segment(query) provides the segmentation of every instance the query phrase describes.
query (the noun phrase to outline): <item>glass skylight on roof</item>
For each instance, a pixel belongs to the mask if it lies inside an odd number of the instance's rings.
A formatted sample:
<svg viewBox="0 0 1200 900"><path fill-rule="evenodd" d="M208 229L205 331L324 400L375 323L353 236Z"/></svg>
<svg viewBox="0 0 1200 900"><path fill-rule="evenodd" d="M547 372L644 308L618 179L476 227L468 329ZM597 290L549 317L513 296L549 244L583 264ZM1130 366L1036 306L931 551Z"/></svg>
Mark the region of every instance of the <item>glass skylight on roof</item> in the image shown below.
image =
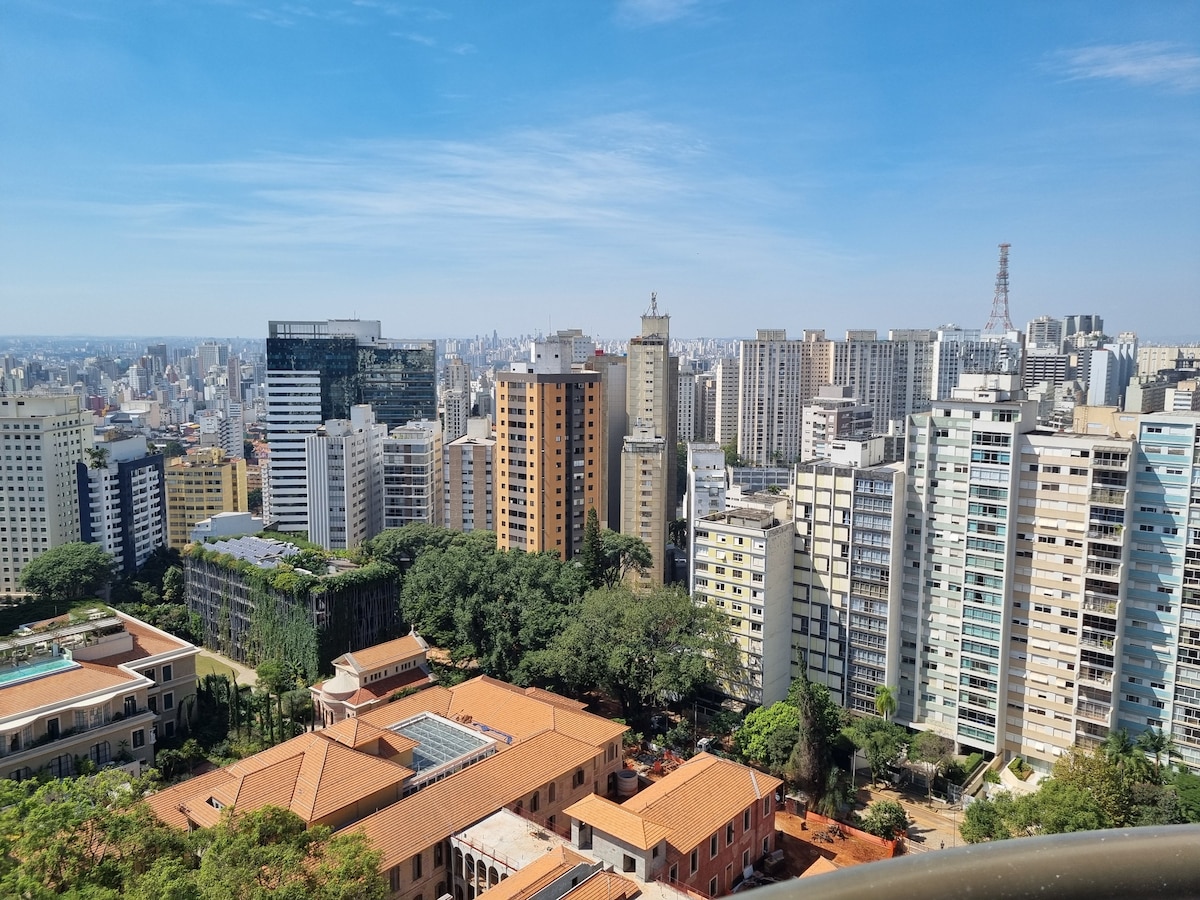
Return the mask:
<svg viewBox="0 0 1200 900"><path fill-rule="evenodd" d="M452 722L430 714L424 714L413 719L392 726L391 730L419 743L412 751L411 768L418 774L476 754L495 742Z"/></svg>

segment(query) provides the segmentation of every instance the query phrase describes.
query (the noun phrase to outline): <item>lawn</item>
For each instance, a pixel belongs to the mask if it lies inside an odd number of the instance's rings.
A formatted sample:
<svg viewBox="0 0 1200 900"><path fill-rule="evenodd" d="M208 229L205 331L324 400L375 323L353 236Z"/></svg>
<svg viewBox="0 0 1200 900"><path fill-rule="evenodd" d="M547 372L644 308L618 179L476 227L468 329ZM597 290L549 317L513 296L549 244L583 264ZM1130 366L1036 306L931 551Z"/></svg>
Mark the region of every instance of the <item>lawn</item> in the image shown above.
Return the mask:
<svg viewBox="0 0 1200 900"><path fill-rule="evenodd" d="M236 678L237 674L233 669L216 659L206 655L200 655L196 657L196 672L198 678L202 678L208 674L223 674L232 680Z"/></svg>

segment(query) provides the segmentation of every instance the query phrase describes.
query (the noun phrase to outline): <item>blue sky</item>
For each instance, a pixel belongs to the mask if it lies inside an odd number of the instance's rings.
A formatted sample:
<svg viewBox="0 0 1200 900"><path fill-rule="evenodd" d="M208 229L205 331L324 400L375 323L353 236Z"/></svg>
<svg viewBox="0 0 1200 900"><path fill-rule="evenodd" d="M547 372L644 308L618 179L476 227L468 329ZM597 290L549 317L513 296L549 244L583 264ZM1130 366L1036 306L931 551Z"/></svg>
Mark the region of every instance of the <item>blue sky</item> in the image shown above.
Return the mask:
<svg viewBox="0 0 1200 900"><path fill-rule="evenodd" d="M605 338L632 334L653 290L678 336L746 336L759 326L824 329L983 326L990 312L999 242L1011 242L1011 312L1018 325L1039 314L1101 312L1112 330L1133 329L1145 337L1200 336L1200 4L1193 2L774 2L699 0L566 0L412 4L387 0L127 0L9 0L0 30L0 329L6 333L264 334L268 318L379 317L390 336L438 336L580 327Z"/></svg>

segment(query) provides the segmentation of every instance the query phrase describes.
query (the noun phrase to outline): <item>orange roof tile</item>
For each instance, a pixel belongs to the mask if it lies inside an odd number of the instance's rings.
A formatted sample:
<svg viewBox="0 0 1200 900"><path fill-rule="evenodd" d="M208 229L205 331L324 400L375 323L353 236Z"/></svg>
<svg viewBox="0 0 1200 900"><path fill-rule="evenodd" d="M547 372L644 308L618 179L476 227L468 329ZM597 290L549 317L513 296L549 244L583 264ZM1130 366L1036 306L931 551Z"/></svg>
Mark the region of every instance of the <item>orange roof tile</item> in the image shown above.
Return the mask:
<svg viewBox="0 0 1200 900"><path fill-rule="evenodd" d="M406 672L391 676L385 679L362 686L357 691L341 702L349 706L356 707L373 704L385 699L395 692L421 683L430 684L434 682L434 676L420 668L415 668Z"/></svg>
<svg viewBox="0 0 1200 900"><path fill-rule="evenodd" d="M449 689L438 685L434 685L417 693L367 711L356 717L361 721L385 728L423 712L431 712L447 718L453 694Z"/></svg>
<svg viewBox="0 0 1200 900"><path fill-rule="evenodd" d="M0 719L31 712L43 706L64 702L100 691L121 687L142 678L113 666L93 661L78 661L78 667L64 670L15 684L0 687ZM102 702L96 698L95 703Z"/></svg>
<svg viewBox="0 0 1200 900"><path fill-rule="evenodd" d="M187 828L189 824L188 818L180 808L186 799L193 796L209 793L231 778L227 770L219 768L196 776L188 780L161 790L147 798L147 803L153 813L166 824L181 829Z"/></svg>
<svg viewBox="0 0 1200 900"><path fill-rule="evenodd" d="M648 850L669 836L671 829L648 819L635 812L593 793L564 810L565 814L584 822L598 830L640 850Z"/></svg>
<svg viewBox="0 0 1200 900"><path fill-rule="evenodd" d="M209 802L210 798L225 807L247 812L269 804L289 808L308 823L320 820L368 795L400 784L412 774L411 770L380 758L357 752L318 733L297 737L218 771L225 778L207 777L186 781L151 797L151 809L163 820L175 824L182 805L186 818L202 826L216 824L221 812Z"/></svg>
<svg viewBox="0 0 1200 900"><path fill-rule="evenodd" d="M637 883L612 872L600 871L585 880L565 894L560 900L630 900L640 895L641 889Z"/></svg>
<svg viewBox="0 0 1200 900"><path fill-rule="evenodd" d="M480 900L526 900L570 871L580 864L596 865L592 861L559 844L509 877L479 895Z"/></svg>
<svg viewBox="0 0 1200 900"><path fill-rule="evenodd" d="M701 753L667 776L625 801L624 808L660 822L671 829L670 843L681 852L688 852L735 818L754 800L772 795L783 784L780 780L759 771L707 753Z"/></svg>
<svg viewBox="0 0 1200 900"><path fill-rule="evenodd" d="M359 826L383 856L381 867L387 869L404 861L438 841L470 825L539 787L556 775L577 768L595 757L597 749L561 734L547 732L492 755L364 819Z"/></svg>
<svg viewBox="0 0 1200 900"><path fill-rule="evenodd" d="M802 878L838 871L840 867L832 861L820 855L799 877Z"/></svg>
<svg viewBox="0 0 1200 900"><path fill-rule="evenodd" d="M427 645L413 633L400 638L360 650L349 652L334 660L334 665L344 665L356 672L370 671L393 662L401 662L426 651Z"/></svg>

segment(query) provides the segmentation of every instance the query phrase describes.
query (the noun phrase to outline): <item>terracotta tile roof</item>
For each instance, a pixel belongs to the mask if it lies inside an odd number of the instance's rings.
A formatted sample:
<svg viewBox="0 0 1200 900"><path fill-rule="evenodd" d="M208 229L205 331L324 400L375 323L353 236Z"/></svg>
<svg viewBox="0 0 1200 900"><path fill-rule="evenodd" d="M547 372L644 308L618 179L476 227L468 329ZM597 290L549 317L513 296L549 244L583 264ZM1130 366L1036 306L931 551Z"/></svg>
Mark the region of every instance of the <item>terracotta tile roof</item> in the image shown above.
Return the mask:
<svg viewBox="0 0 1200 900"><path fill-rule="evenodd" d="M371 671L393 662L401 662L415 655L422 654L428 649L428 645L413 633L409 635L364 649L346 653L334 660L333 665L346 666L356 672Z"/></svg>
<svg viewBox="0 0 1200 900"><path fill-rule="evenodd" d="M478 895L480 900L526 900L581 864L596 865L592 861L561 845L553 848L509 877Z"/></svg>
<svg viewBox="0 0 1200 900"><path fill-rule="evenodd" d="M836 863L820 855L799 877L802 878L838 871L840 868Z"/></svg>
<svg viewBox="0 0 1200 900"><path fill-rule="evenodd" d="M596 794L591 794L567 808L564 813L587 824L604 833L641 850L649 850L670 835L671 829Z"/></svg>
<svg viewBox="0 0 1200 900"><path fill-rule="evenodd" d="M399 785L412 774L411 770L383 759L355 751L317 732L297 737L223 769L169 788L149 798L152 810L165 821L177 825L182 814L177 807L183 806L187 818L203 827L219 822L220 811L209 802L210 798L224 806L247 812L269 804L288 808L309 823L320 820L372 793Z"/></svg>
<svg viewBox="0 0 1200 900"><path fill-rule="evenodd" d="M412 739L364 721L361 717L345 719L341 722L323 729L320 733L326 738L355 749L360 749L378 740L392 751L381 755L386 758L416 747L419 743Z"/></svg>
<svg viewBox="0 0 1200 900"><path fill-rule="evenodd" d="M166 824L181 829L187 829L189 822L187 816L178 808L185 800L192 795L209 794L231 777L226 769L215 769L159 791L147 798L147 803L153 813Z"/></svg>
<svg viewBox="0 0 1200 900"><path fill-rule="evenodd" d="M428 672L420 668L414 668L402 673L365 685L341 702L353 707L357 707L374 704L386 699L395 692L415 685L433 683L433 676Z"/></svg>
<svg viewBox="0 0 1200 900"><path fill-rule="evenodd" d="M423 712L431 712L447 718L452 696L450 689L438 685L434 685L415 694L364 712L356 718L361 721L385 728Z"/></svg>
<svg viewBox="0 0 1200 900"><path fill-rule="evenodd" d="M457 720L461 716L470 716L472 721L483 723L513 737L514 741L520 741L545 731L554 730L597 747L620 738L626 727L592 714L550 703L485 676L480 676L449 689L453 698L446 717Z"/></svg>
<svg viewBox="0 0 1200 900"><path fill-rule="evenodd" d="M637 883L613 872L601 871L593 875L565 894L561 900L631 900L641 894L641 888Z"/></svg>
<svg viewBox="0 0 1200 900"><path fill-rule="evenodd" d="M625 801L624 808L661 823L671 829L670 843L681 852L688 852L740 815L752 801L772 795L783 783L778 779L740 764L703 752L694 757L672 773Z"/></svg>
<svg viewBox="0 0 1200 900"><path fill-rule="evenodd" d="M139 680L140 676L134 675L112 666L93 661L79 661L78 667L57 672L15 684L0 687L0 719L34 711L41 707L64 702L108 689L115 689ZM97 698L93 703L102 702Z"/></svg>
<svg viewBox="0 0 1200 900"><path fill-rule="evenodd" d="M358 826L383 854L382 869L399 864L438 841L462 829L540 787L553 777L581 766L596 757L597 748L557 733L549 732L529 739L484 759L364 819Z"/></svg>

